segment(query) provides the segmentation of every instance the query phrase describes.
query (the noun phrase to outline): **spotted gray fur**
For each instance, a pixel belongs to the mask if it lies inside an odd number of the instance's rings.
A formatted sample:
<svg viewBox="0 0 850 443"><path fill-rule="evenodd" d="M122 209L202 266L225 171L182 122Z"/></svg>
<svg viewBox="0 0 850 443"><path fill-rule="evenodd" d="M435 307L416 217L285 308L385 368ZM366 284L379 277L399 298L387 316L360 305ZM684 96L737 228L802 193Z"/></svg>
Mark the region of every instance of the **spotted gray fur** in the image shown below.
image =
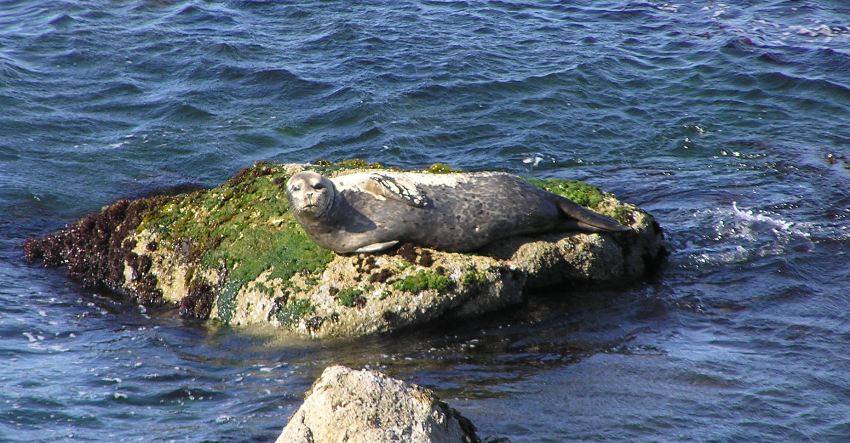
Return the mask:
<svg viewBox="0 0 850 443"><path fill-rule="evenodd" d="M316 243L339 253L380 251L401 242L409 242L446 251L472 251L499 239L518 235L577 230L596 232L624 231L629 229L610 218L586 209L567 199L534 186L513 175L502 173L441 174L438 179L432 174L393 172L362 173L329 179L314 172L306 171L293 175L287 183L287 193L295 217Z"/></svg>

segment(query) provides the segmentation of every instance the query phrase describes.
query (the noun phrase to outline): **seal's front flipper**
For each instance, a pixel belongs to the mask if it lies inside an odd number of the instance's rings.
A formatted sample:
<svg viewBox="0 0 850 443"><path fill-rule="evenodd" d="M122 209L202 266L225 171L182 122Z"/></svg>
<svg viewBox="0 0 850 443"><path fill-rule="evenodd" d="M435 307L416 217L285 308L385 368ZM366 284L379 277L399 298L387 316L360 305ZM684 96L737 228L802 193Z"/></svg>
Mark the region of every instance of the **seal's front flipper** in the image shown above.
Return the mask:
<svg viewBox="0 0 850 443"><path fill-rule="evenodd" d="M354 253L368 253L381 251L389 248L399 243L399 241L390 241L386 242L376 243L364 246L355 250Z"/></svg>
<svg viewBox="0 0 850 443"><path fill-rule="evenodd" d="M632 230L631 228L621 224L612 218L597 213L577 204L570 200L562 197L557 199L556 203L563 213L575 220L574 224L577 229L593 232L620 232Z"/></svg>
<svg viewBox="0 0 850 443"><path fill-rule="evenodd" d="M407 180L394 178L384 174L375 173L370 175L369 180L365 183L364 190L378 196L401 202L414 207L425 208L430 205L430 200L415 184Z"/></svg>

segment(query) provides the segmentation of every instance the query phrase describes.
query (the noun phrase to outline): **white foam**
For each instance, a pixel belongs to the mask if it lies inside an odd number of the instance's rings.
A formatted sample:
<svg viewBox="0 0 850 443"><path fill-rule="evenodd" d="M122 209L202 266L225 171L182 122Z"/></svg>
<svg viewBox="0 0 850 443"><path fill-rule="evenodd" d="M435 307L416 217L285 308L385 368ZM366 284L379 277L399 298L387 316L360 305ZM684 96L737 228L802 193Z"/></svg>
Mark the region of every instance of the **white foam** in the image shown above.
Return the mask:
<svg viewBox="0 0 850 443"><path fill-rule="evenodd" d="M34 335L33 333L29 332L23 332L22 335L23 335L27 338L30 343L34 343L39 341L39 338ZM43 336L41 339L43 340Z"/></svg>
<svg viewBox="0 0 850 443"><path fill-rule="evenodd" d="M819 228L809 223L799 223L778 214L739 207L737 202L733 202L730 208L721 208L700 212L694 215L699 219L698 224L710 224L713 228L714 233L706 239L710 244L688 244L686 248L692 255L694 261L699 264L738 263L746 262L756 257L767 257L785 254L789 248L803 246L809 249L815 248L811 236Z"/></svg>
<svg viewBox="0 0 850 443"><path fill-rule="evenodd" d="M532 157L526 157L521 161L525 164L531 164L532 167L537 167L543 159L542 157L536 155Z"/></svg>
<svg viewBox="0 0 850 443"><path fill-rule="evenodd" d="M667 12L676 13L677 13L679 9L679 5L668 3L664 3L664 4L656 6L656 9Z"/></svg>
<svg viewBox="0 0 850 443"><path fill-rule="evenodd" d="M737 207L737 202L733 201L732 206L732 211L736 218L743 221L751 223L762 223L774 227L775 229L799 236L808 237L808 233L804 231L794 229L795 222L783 220L778 218L769 216L761 213L756 213L752 210L742 210Z"/></svg>
<svg viewBox="0 0 850 443"><path fill-rule="evenodd" d="M525 156L522 160L522 163L528 165L531 169L538 167L541 163L552 164L552 165L556 164L557 160L555 157L537 152L525 154ZM580 159L578 162L581 163Z"/></svg>

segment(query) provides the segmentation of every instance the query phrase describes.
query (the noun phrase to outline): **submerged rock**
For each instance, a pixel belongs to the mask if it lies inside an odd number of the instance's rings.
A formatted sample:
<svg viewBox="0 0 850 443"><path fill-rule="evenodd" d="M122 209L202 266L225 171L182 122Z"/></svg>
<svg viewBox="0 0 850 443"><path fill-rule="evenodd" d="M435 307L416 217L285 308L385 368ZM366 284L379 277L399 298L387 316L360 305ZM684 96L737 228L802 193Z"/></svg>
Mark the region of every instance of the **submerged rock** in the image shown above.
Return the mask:
<svg viewBox="0 0 850 443"><path fill-rule="evenodd" d="M529 181L630 226L633 231L617 233L556 233L530 237L516 237L500 241L474 253L449 253L407 244L386 253L338 255L313 243L292 216L283 186L290 175L308 168L326 175L338 175L382 167L359 161L310 165L258 163L215 188L174 195L120 201L44 238L28 240L23 249L29 261L41 259L46 266L66 266L72 278L91 288L105 288L134 298L142 304L173 303L186 317L238 325L267 322L293 332L316 337L365 335L392 331L441 319L469 317L521 303L527 290L571 282L609 282L638 279L657 266L664 256L662 229L649 214L581 182L554 179ZM446 167L431 167L430 173L454 172Z"/></svg>
<svg viewBox="0 0 850 443"><path fill-rule="evenodd" d="M472 423L446 404L438 399L432 391L388 377L378 372L365 370L356 371L342 366L327 367L307 393L305 401L292 417L276 441L280 443L334 442L369 443L396 442L419 442L464 443L481 442Z"/></svg>

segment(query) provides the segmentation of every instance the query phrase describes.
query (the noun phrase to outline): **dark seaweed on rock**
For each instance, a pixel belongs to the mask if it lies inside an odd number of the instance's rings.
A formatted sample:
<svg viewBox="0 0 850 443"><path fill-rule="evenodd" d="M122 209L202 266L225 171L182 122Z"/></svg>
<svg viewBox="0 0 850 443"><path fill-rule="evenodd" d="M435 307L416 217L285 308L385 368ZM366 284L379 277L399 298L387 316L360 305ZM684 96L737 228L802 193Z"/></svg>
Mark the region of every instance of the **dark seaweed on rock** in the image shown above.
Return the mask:
<svg viewBox="0 0 850 443"><path fill-rule="evenodd" d="M320 269L331 259L332 254L311 243L288 213L288 206L279 189L289 176L281 166L263 161L243 169L217 188L128 200L121 200L64 228L41 239L29 239L23 244L24 259L31 263L41 260L48 267L65 266L70 278L91 289L104 289L133 296L142 304L156 304L163 301L162 290L157 287L157 278L151 271L153 254L162 249L162 255L175 251L181 256L181 262L191 267L193 275L200 275L202 270L210 270L229 281L231 290L224 291L224 282L189 278L186 282L190 289L180 299L181 314L189 318L207 319L217 297L238 292L234 282L249 283L266 270L275 267L274 277L288 278L296 272ZM148 230L157 238L145 244L141 255L134 253L136 233ZM225 300L218 300L220 309L230 306Z"/></svg>
<svg viewBox="0 0 850 443"><path fill-rule="evenodd" d="M64 265L68 270L70 278L89 289L104 289L126 294L123 288L129 283L133 290L132 295L142 304L156 304L162 301L162 293L156 286L156 277L150 273L151 261L149 257L141 257L132 251L135 244L126 240L128 236L140 224L144 212L160 201L159 197L131 201L127 200L120 200L97 213L91 214L55 233L47 235L42 239L28 239L23 245L25 260L31 263L41 259L45 267L51 267ZM125 261L131 269L130 282L126 281L124 266Z"/></svg>
<svg viewBox="0 0 850 443"><path fill-rule="evenodd" d="M209 318L212 309L214 297L214 291L213 287L206 283L202 282L194 282L189 288L187 296L182 299L180 303L180 315L185 318L201 320L205 320Z"/></svg>

